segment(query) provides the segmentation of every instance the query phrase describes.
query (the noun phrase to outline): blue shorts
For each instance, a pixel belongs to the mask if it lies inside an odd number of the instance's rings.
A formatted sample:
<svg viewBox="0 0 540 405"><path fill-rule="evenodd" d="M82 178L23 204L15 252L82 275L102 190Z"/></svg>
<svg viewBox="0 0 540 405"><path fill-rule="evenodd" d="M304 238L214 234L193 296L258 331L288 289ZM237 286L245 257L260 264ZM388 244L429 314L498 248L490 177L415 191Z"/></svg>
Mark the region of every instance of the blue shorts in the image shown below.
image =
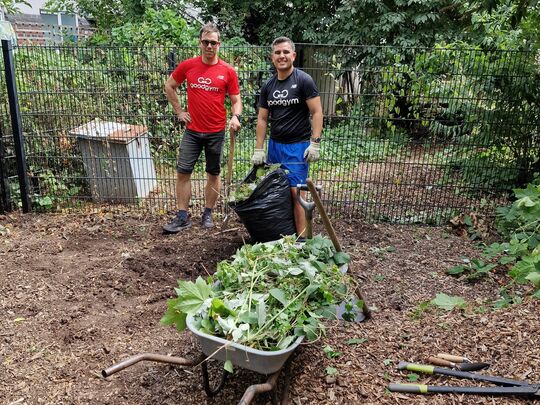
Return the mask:
<svg viewBox="0 0 540 405"><path fill-rule="evenodd" d="M281 163L282 168L288 171L288 179L291 187L295 187L299 184L305 184L308 176L309 164L305 162L304 155L305 150L309 147L310 141L287 144L280 143L270 139L268 145L268 163Z"/></svg>

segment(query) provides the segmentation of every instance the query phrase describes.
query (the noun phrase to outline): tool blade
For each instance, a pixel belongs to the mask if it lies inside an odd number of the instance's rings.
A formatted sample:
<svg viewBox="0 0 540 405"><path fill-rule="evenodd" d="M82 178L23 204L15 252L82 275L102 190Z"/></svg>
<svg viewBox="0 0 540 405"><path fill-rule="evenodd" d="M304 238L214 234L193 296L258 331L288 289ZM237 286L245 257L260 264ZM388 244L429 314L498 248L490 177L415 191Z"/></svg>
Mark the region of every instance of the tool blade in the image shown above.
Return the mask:
<svg viewBox="0 0 540 405"><path fill-rule="evenodd" d="M462 363L456 364L456 368L462 371L477 371L485 369L489 367L490 365L489 363L485 363L479 362L477 363Z"/></svg>

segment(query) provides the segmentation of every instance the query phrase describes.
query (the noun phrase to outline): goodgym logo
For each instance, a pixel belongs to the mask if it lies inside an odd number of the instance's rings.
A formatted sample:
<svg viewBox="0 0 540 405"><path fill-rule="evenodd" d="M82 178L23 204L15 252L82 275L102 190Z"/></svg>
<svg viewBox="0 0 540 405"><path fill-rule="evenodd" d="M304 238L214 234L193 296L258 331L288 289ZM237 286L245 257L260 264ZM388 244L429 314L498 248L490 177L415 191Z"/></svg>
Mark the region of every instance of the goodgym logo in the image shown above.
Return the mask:
<svg viewBox="0 0 540 405"><path fill-rule="evenodd" d="M283 91L276 90L275 92L274 90L273 97L276 99L283 99L287 98L288 94L288 90L281 90Z"/></svg>
<svg viewBox="0 0 540 405"><path fill-rule="evenodd" d="M271 106L289 106L295 104L299 104L299 99L297 98L287 99L288 95L288 90L284 89L286 90L275 90L272 94L272 98L273 96L274 100L268 100L268 105Z"/></svg>
<svg viewBox="0 0 540 405"><path fill-rule="evenodd" d="M220 91L219 87L211 86L210 85L213 81L209 78L202 77L198 77L197 82L199 83L190 83L190 87L194 89L201 89L207 91L213 91L218 92Z"/></svg>

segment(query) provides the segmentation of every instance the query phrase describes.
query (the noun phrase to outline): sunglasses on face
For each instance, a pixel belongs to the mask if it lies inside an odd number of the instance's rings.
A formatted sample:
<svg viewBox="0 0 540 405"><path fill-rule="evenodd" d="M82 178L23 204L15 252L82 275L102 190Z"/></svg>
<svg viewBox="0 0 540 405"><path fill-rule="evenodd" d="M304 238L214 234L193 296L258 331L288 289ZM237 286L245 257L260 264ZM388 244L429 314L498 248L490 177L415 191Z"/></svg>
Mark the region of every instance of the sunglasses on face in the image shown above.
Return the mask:
<svg viewBox="0 0 540 405"><path fill-rule="evenodd" d="M214 47L221 43L219 41L207 40L202 40L200 41L206 48L209 44L210 45L213 47Z"/></svg>

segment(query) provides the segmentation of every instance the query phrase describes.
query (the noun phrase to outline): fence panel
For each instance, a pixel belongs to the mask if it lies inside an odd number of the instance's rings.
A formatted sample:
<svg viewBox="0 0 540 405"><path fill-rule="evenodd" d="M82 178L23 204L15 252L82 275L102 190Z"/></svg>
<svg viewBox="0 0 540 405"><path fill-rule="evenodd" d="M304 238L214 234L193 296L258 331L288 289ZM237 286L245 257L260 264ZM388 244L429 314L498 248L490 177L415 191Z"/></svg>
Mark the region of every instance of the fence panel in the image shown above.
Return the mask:
<svg viewBox="0 0 540 405"><path fill-rule="evenodd" d="M7 144L12 137L7 134L10 132L9 119L9 115L6 102L1 102L0 105L0 214L11 210L11 198L9 182L8 162L9 157ZM2 101L4 100L5 90L6 88L4 63L3 58L0 58L0 94L2 94Z"/></svg>
<svg viewBox="0 0 540 405"><path fill-rule="evenodd" d="M483 200L500 201L506 192L529 175L540 144L538 137L538 104L526 101L524 95L530 85L534 55L524 52L459 49L401 49L385 47L310 45L301 43L297 48L296 64L312 76L320 89L325 116L321 161L311 165L311 175L323 188L323 199L333 217L361 217L374 221L438 223L459 211L478 208ZM163 93L163 85L176 63L199 53L197 48L132 48L65 46L24 46L16 48L17 81L34 209L54 210L136 209L160 213L174 210L175 162L182 131ZM268 47L223 47L219 55L238 69L244 107L243 128L236 142L233 179L236 183L248 172L255 141L256 107L259 88L272 73ZM73 130L90 122L103 131L104 123L144 126L144 136L119 140L88 138ZM202 158L193 175L193 211L202 210L205 176ZM181 100L185 106L185 88L180 88ZM228 148L225 144L223 162L226 167ZM217 208L223 209L225 202L221 198Z"/></svg>

